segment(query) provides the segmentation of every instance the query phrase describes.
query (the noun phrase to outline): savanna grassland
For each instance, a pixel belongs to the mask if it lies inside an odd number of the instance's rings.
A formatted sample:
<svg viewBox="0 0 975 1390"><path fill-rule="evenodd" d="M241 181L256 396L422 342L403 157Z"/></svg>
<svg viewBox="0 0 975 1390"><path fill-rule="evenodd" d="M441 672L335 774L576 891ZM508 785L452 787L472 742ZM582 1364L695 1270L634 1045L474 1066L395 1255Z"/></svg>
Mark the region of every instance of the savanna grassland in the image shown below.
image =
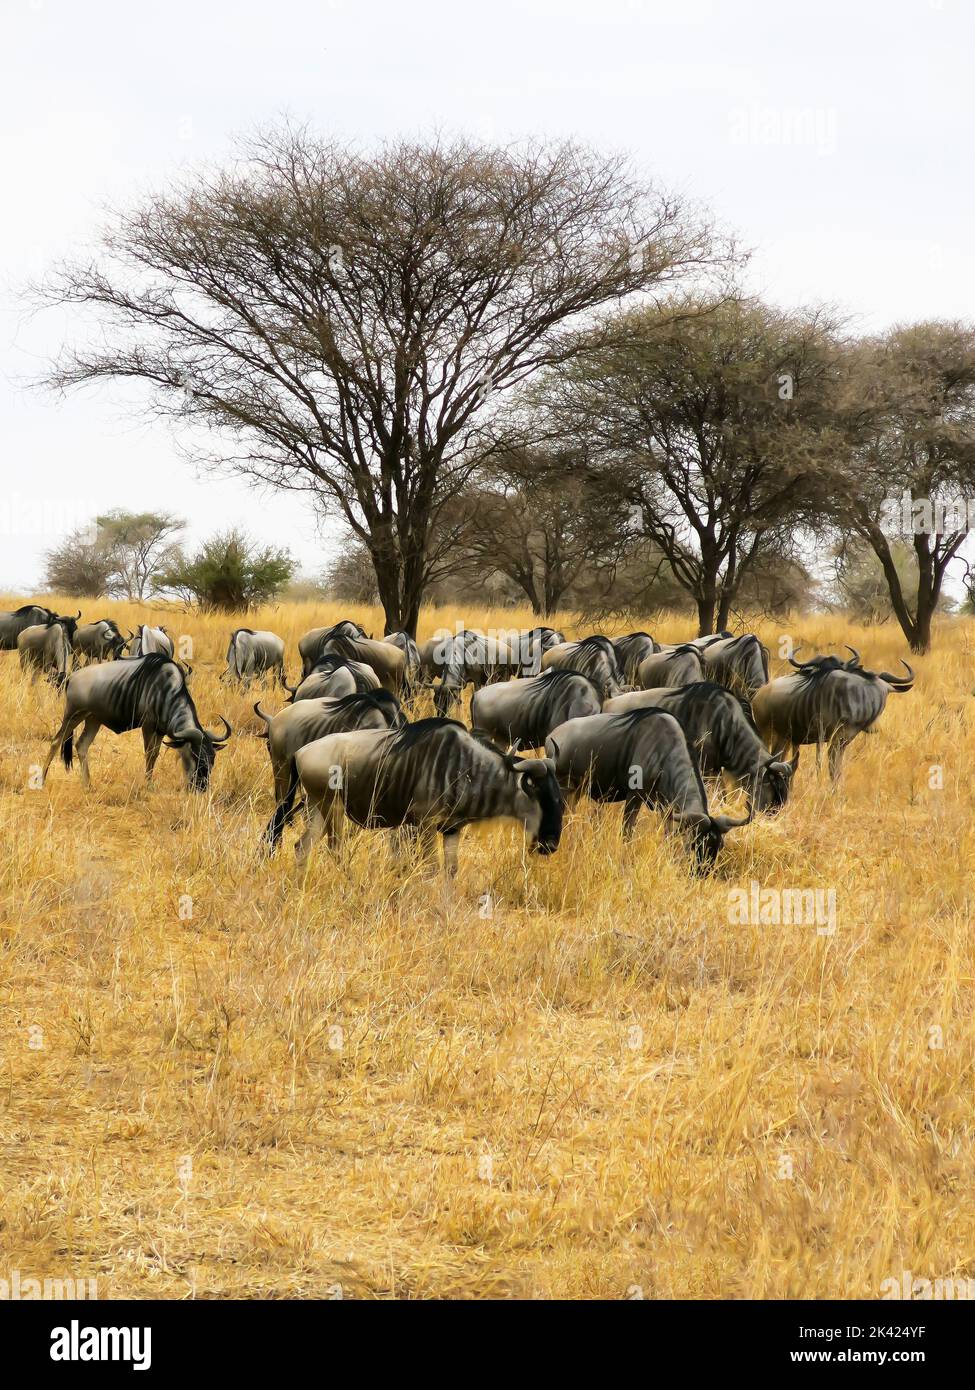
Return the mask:
<svg viewBox="0 0 975 1390"><path fill-rule="evenodd" d="M806 749L788 808L729 834L715 873L696 879L682 845L645 813L632 845L620 841L620 808L584 806L566 822L560 851L548 860L524 855L520 835L502 828L464 834L456 892L394 861L381 834L352 835L339 864L319 846L304 878L295 873L292 830L275 862L257 852L271 805L267 751L250 705L281 706L278 692L235 693L219 683L231 620L101 602L84 604L85 618L112 614L125 629L148 617L194 639L192 690L204 724L225 713L236 729L205 797L185 792L178 755L165 750L147 792L140 736L100 733L91 751L92 792L56 761L43 790L30 784L60 718L61 698L21 676L15 654L0 654L0 1039L0 1276L98 1278L98 1297L829 1297L878 1296L887 1277L975 1277L975 931L972 920L975 663L971 622L944 619L912 693L891 696L877 731L848 750L842 789L834 793ZM836 890L836 931L731 921L729 890L761 887ZM810 653L853 642L871 669L893 669L906 648L895 627L857 629L835 616L756 625L775 653L783 629ZM380 634L378 612L305 604L262 610L247 620L286 636L293 680L298 635L315 624L350 615ZM530 613L463 612L469 626L531 625ZM692 635L686 620L635 620L665 640ZM426 611L420 637L458 614Z"/></svg>

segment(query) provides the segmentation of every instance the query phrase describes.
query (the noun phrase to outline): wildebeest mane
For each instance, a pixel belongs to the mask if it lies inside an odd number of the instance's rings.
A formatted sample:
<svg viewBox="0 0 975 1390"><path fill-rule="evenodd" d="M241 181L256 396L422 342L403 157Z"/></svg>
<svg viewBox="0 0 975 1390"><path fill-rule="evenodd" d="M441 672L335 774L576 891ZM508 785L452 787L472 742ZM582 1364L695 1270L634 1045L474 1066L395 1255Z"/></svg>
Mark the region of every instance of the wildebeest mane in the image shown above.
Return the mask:
<svg viewBox="0 0 975 1390"><path fill-rule="evenodd" d="M358 691L340 698L335 706L335 712L357 709L362 710L370 708L378 710L386 716L392 716L392 725L398 724L401 720L405 720L399 700L389 691L379 689L367 691Z"/></svg>
<svg viewBox="0 0 975 1390"><path fill-rule="evenodd" d="M757 733L757 727L755 723L750 701L739 693L712 681L705 680L691 683L683 687L678 687L675 693L679 696L670 706L671 712L675 707L684 713L692 706L696 707L708 704L716 693L730 697L738 703L744 716L752 729Z"/></svg>

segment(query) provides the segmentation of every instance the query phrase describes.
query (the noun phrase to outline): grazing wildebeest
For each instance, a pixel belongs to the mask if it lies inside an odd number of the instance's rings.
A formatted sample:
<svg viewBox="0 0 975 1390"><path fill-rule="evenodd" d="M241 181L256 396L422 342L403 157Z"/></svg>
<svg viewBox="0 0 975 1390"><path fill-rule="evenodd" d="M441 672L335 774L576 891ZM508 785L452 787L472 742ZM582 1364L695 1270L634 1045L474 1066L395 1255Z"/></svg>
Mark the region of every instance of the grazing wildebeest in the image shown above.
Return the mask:
<svg viewBox="0 0 975 1390"><path fill-rule="evenodd" d="M291 694L291 703L326 697L337 697L357 692L362 693L381 688L379 679L372 667L357 661L348 661L336 654L327 654L320 657L309 673L294 687L284 683Z"/></svg>
<svg viewBox="0 0 975 1390"><path fill-rule="evenodd" d="M148 625L140 624L128 645L128 656L139 657L156 654L172 659L174 655L174 643L164 626L155 627Z"/></svg>
<svg viewBox="0 0 975 1390"><path fill-rule="evenodd" d="M577 671L588 677L599 692L603 700L611 698L621 693L624 685L624 680L618 664L615 650L609 638L601 635L591 635L579 641L564 643L551 647L544 655L541 665L543 671L553 667Z"/></svg>
<svg viewBox="0 0 975 1390"><path fill-rule="evenodd" d="M365 828L402 828L415 834L425 855L434 848L437 832L442 836L444 865L448 877L456 875L459 832L469 824L494 819L517 820L524 827L531 849L547 855L557 849L561 832L562 800L551 763L543 759L520 759L501 752L493 743L472 734L456 721L435 717L390 732L362 731L330 735L297 751L298 773L308 801L308 826L295 851L300 864L327 829L330 846L337 842L342 815Z"/></svg>
<svg viewBox="0 0 975 1390"><path fill-rule="evenodd" d="M402 695L406 673L406 656L404 651L394 644L363 637L352 638L336 635L324 639L319 650L319 656L337 655L349 662L358 662L372 668L383 688L398 696Z"/></svg>
<svg viewBox="0 0 975 1390"><path fill-rule="evenodd" d="M232 633L227 653L227 668L220 680L235 681L245 686L257 677L273 671L281 685L285 685L285 644L282 638L270 631L241 628Z"/></svg>
<svg viewBox="0 0 975 1390"><path fill-rule="evenodd" d="M351 620L342 620L335 624L310 630L303 635L298 644L299 653L302 660L302 676L307 675L315 665L321 653L323 642L333 637L365 638L366 634L364 628Z"/></svg>
<svg viewBox="0 0 975 1390"><path fill-rule="evenodd" d="M612 643L620 670L626 683L632 686L636 684L639 665L645 657L661 650L660 645L646 632L638 631L613 639Z"/></svg>
<svg viewBox="0 0 975 1390"><path fill-rule="evenodd" d="M445 717L453 705L461 698L464 687L470 682L476 691L488 684L514 674L519 666L517 656L502 639L471 630L466 630L456 635L440 639L443 657L441 680L434 690L434 706L438 715Z"/></svg>
<svg viewBox="0 0 975 1390"><path fill-rule="evenodd" d="M540 673L542 659L548 650L565 643L565 635L561 632L545 625L528 630L519 631L515 644L509 641L509 647L515 645L521 662L520 674L524 677L535 676Z"/></svg>
<svg viewBox="0 0 975 1390"><path fill-rule="evenodd" d="M599 712L601 705L600 693L587 677L577 672L553 667L540 675L486 686L474 693L471 703L471 725L506 747L540 748L551 730L569 719Z"/></svg>
<svg viewBox="0 0 975 1390"><path fill-rule="evenodd" d="M889 692L904 693L912 688L915 675L908 663L901 661L908 673L907 679L886 672L874 673L861 668L859 654L850 647L852 658L845 662L834 656L818 656L801 663L790 657L796 672L774 679L760 689L753 700L753 711L759 732L769 748L795 749L797 763L800 746L815 743L819 760L823 743L828 746L830 776L835 782L840 776L844 749L860 732L869 732L884 709Z"/></svg>
<svg viewBox="0 0 975 1390"><path fill-rule="evenodd" d="M750 807L756 811L775 811L788 800L795 764L774 758L759 738L748 700L714 682L698 682L678 688L657 688L625 694L607 702L603 708L604 713L621 713L636 709L654 707L663 709L677 718L697 755L702 773L708 775L725 774L747 792Z"/></svg>
<svg viewBox="0 0 975 1390"><path fill-rule="evenodd" d="M743 634L739 636L716 636L693 643L699 648L706 678L739 692L749 699L769 680L769 651L755 634Z"/></svg>
<svg viewBox="0 0 975 1390"><path fill-rule="evenodd" d="M221 716L224 734L218 735L205 729L201 724L181 666L157 652L144 657L86 667L74 673L66 683L64 720L50 747L43 773L44 777L59 748L66 768L71 769L73 729L83 722L84 727L77 744L83 786L89 787L88 750L102 725L117 734L138 729L142 731L145 753L146 778L149 782L163 742L179 750L189 789L205 791L216 755L233 733L230 724Z"/></svg>
<svg viewBox="0 0 975 1390"><path fill-rule="evenodd" d="M90 661L96 661L119 658L134 634L124 637L115 622L109 619L103 619L77 626L73 641L73 648L79 658L83 657Z"/></svg>
<svg viewBox="0 0 975 1390"><path fill-rule="evenodd" d="M670 649L666 648L644 657L638 666L637 681L642 689L661 688L674 688L700 681L704 678L701 650L690 643L678 645Z"/></svg>
<svg viewBox="0 0 975 1390"><path fill-rule="evenodd" d="M38 605L24 605L16 610L0 612L0 650L17 650L17 637L24 629L34 626L48 626L57 616L52 610Z"/></svg>
<svg viewBox="0 0 975 1390"><path fill-rule="evenodd" d="M404 653L405 667L403 691L403 698L410 699L416 692L421 682L421 657L419 647L412 637L403 630L386 634L382 640L394 646Z"/></svg>
<svg viewBox="0 0 975 1390"><path fill-rule="evenodd" d="M597 801L623 802L623 836L630 835L642 804L664 810L689 839L700 865L712 864L729 829L746 824L750 816L739 820L710 814L705 789L695 753L677 719L662 709L648 708L621 713L595 715L572 720L554 730L545 742L546 753L555 760L556 772L563 790L577 796L584 792Z"/></svg>
<svg viewBox="0 0 975 1390"><path fill-rule="evenodd" d="M21 669L31 674L32 679L43 673L57 689L62 688L70 673L73 663L73 652L72 641L77 628L77 618L56 617L49 623L25 628L18 634L17 641Z"/></svg>
<svg viewBox="0 0 975 1390"><path fill-rule="evenodd" d="M259 703L254 705L255 712L265 721L274 785L275 811L265 832L265 841L272 852L277 848L284 828L292 819L295 796L299 783L295 755L299 749L329 734L360 729L400 728L407 722L396 697L383 689L370 692L350 694L340 698L308 700L287 707L272 717L265 715Z"/></svg>

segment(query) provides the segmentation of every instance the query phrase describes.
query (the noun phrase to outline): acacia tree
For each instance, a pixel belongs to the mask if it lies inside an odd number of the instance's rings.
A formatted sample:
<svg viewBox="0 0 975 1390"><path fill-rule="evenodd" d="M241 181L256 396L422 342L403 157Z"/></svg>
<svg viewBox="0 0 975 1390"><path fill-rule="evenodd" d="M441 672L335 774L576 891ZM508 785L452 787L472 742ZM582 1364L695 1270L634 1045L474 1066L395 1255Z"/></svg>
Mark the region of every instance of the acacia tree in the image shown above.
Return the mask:
<svg viewBox="0 0 975 1390"><path fill-rule="evenodd" d="M581 576L612 572L621 557L627 531L627 510L620 498L613 504L585 473L578 458L560 450L550 451L527 447L509 447L499 451L459 500L466 505L465 524L454 559L456 572L496 570L517 585L527 597L535 614L546 617L557 610L565 594Z"/></svg>
<svg viewBox="0 0 975 1390"><path fill-rule="evenodd" d="M481 428L506 390L576 350L568 325L623 297L666 285L716 255L708 229L691 225L680 202L635 183L621 158L604 158L574 145L493 149L464 142L396 143L367 156L287 127L252 141L235 165L117 217L96 263L62 268L46 288L49 302L95 307L107 327L99 345L70 352L51 374L62 389L106 378L135 378L151 387L155 409L200 427L195 437L222 441L197 456L266 484L311 492L318 504L339 515L369 549L388 626L414 631L424 585L439 557L430 550L440 511L464 484L482 449Z"/></svg>
<svg viewBox="0 0 975 1390"><path fill-rule="evenodd" d="M583 442L609 497L628 500L634 533L650 540L676 580L695 601L701 635L726 626L736 596L751 569L794 554L795 531L819 517L823 507L822 461L827 451L835 376L834 323L825 312L786 314L754 300L730 298L716 304L685 305L680 313L671 303L622 313L590 338L590 348L559 370L547 374L532 395L547 411L553 434Z"/></svg>
<svg viewBox="0 0 975 1390"><path fill-rule="evenodd" d="M893 328L888 334L853 345L846 354L844 409L848 448L838 457L831 484L831 513L836 528L869 544L880 563L891 606L912 651L923 653L930 649L932 618L940 606L945 575L968 537L970 504L975 501L975 326L959 322L926 322ZM903 562L903 545L911 546L915 563L906 567Z"/></svg>

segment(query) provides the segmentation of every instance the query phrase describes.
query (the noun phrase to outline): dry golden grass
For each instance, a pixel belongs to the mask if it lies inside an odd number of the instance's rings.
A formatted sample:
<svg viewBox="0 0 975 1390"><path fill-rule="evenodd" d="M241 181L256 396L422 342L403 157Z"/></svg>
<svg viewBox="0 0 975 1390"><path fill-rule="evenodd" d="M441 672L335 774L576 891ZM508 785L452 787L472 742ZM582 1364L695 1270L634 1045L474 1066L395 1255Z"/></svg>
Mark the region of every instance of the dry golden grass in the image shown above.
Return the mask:
<svg viewBox="0 0 975 1390"><path fill-rule="evenodd" d="M526 860L519 837L504 829L464 835L457 896L393 863L381 835L359 834L341 866L319 848L303 881L293 867L293 832L270 865L256 851L271 806L267 754L247 697L218 685L230 621L171 613L166 625L195 639L193 690L204 723L225 712L236 729L206 798L184 792L177 754L164 751L152 790L143 787L141 738L100 733L91 751L92 793L56 762L43 791L28 785L59 719L61 699L21 677L15 653L0 656L2 856L0 1002L4 1071L0 1088L0 1276L97 1276L99 1297L627 1297L874 1297L888 1276L974 1276L972 770L975 759L971 625L945 622L912 694L891 697L877 733L852 745L837 795L807 749L789 808L730 835L714 876L692 878L684 850L645 814L631 847L620 842L618 807L585 807L567 823L558 855ZM727 893L754 880L771 887L836 889L838 930L731 923ZM892 668L905 646L895 628L855 630L835 618L804 618L784 626L810 651L852 640L869 666ZM287 637L292 676L299 633L341 614L323 603L251 614ZM134 605L85 604L86 618L111 609L124 627L147 616ZM690 632L672 618L656 629L665 640ZM526 612L493 616L499 626L531 623ZM929 789L930 765L944 765L944 790ZM426 612L421 637L454 614ZM353 610L370 631L382 631L377 613ZM469 624L491 624L488 611L463 614Z"/></svg>

